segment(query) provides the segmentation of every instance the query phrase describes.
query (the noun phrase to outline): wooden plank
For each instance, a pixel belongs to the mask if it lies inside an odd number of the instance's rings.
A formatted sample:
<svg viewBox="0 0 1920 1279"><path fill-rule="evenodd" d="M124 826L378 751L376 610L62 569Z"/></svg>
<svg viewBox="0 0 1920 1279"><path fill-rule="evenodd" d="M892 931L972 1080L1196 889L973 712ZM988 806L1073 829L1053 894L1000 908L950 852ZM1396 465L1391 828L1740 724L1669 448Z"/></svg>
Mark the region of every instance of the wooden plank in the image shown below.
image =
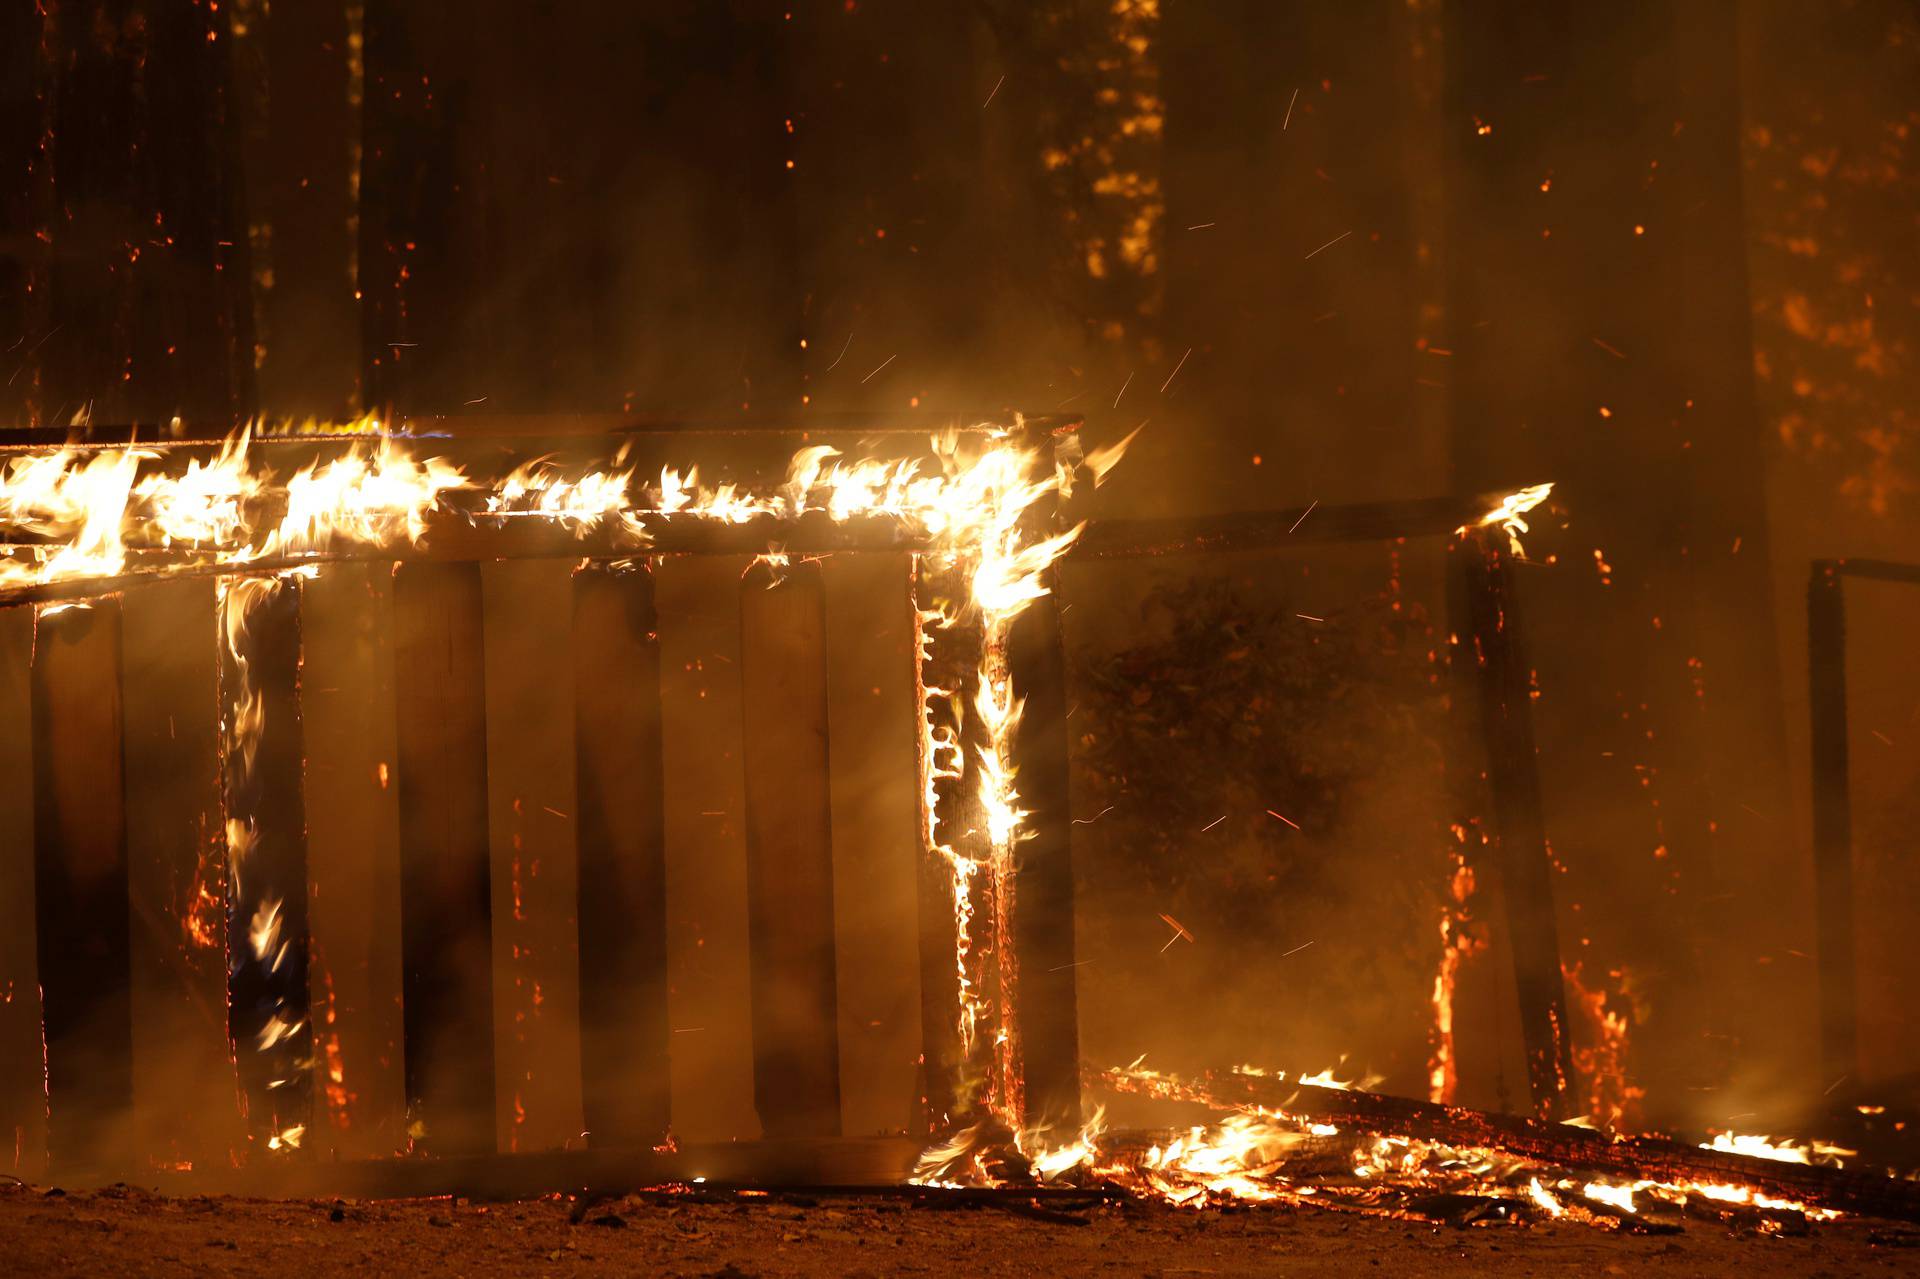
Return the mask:
<svg viewBox="0 0 1920 1279"><path fill-rule="evenodd" d="M749 930L752 978L756 1107L766 1136L778 1138L838 1136L841 1127L826 661L827 627L824 584L818 561L803 561L784 568L757 561L740 583L741 657Z"/></svg>
<svg viewBox="0 0 1920 1279"><path fill-rule="evenodd" d="M228 1023L227 850L220 782L219 628L214 584L209 580L146 586L123 597L126 800L132 959L135 1151L162 1168L229 1163L245 1144Z"/></svg>
<svg viewBox="0 0 1920 1279"><path fill-rule="evenodd" d="M907 556L837 556L822 562L832 629L829 645L834 911L843 1132L857 1136L908 1131L919 1105L921 1041L917 911L917 815L918 773L913 745L915 729L914 630L909 604L910 562Z"/></svg>
<svg viewBox="0 0 1920 1279"><path fill-rule="evenodd" d="M29 608L0 609L0 1167L23 1179L35 1180L45 1172L47 1103L36 942L34 863L35 778L30 670L34 645L34 611Z"/></svg>
<svg viewBox="0 0 1920 1279"><path fill-rule="evenodd" d="M303 586L302 617L303 670L302 713L308 756L305 780L308 823L312 998L316 1052L316 1129L306 1143L316 1154L346 1157L391 1154L406 1144L406 1096L404 1075L393 583L391 564L330 565Z"/></svg>
<svg viewBox="0 0 1920 1279"><path fill-rule="evenodd" d="M956 572L915 556L910 600L918 652L916 691L919 708L916 755L922 777L930 779L921 787L916 885L922 1042L921 1112L911 1131L924 1135L944 1131L968 1117L974 1104L961 1036L961 997L954 857L980 863L987 858L985 820L966 770L982 745L978 717L968 713L964 700L976 677L982 638L977 623L938 624L943 614L957 616L965 584Z"/></svg>
<svg viewBox="0 0 1920 1279"><path fill-rule="evenodd" d="M1015 693L1024 703L1014 743L1019 801L1028 814L1023 827L1027 837L1015 851L1014 939L1017 955L1018 988L1015 1004L1024 1064L1025 1127L1049 1129L1058 1137L1076 1132L1080 1123L1080 1071L1075 970L1075 900L1072 850L1066 661L1057 594L1037 600L1013 621L1008 641L1008 660Z"/></svg>
<svg viewBox="0 0 1920 1279"><path fill-rule="evenodd" d="M1844 584L1839 564L1818 560L1811 567L1807 601L1811 763L1822 1088L1827 1091L1859 1081L1852 821L1846 666L1846 630Z"/></svg>
<svg viewBox="0 0 1920 1279"><path fill-rule="evenodd" d="M640 562L582 569L573 578L573 687L576 775L580 1050L585 1132L591 1146L652 1146L665 1139L671 1120L668 999L666 834L660 644L651 564Z"/></svg>
<svg viewBox="0 0 1920 1279"><path fill-rule="evenodd" d="M485 613L486 745L489 776L488 826L491 848L497 1131L500 1150L514 1152L565 1147L583 1132L579 1003L580 967L576 913L578 899L573 702L566 683L573 593L573 566L563 561L495 561L481 566Z"/></svg>
<svg viewBox="0 0 1920 1279"><path fill-rule="evenodd" d="M745 848L740 815L744 808L741 750L739 579L747 560L666 557L658 562L655 582L662 656L663 740L673 745L665 757L666 795L669 1006L674 1137L681 1142L749 1140L761 1135L753 1093L753 1049Z"/></svg>
<svg viewBox="0 0 1920 1279"><path fill-rule="evenodd" d="M222 772L230 882L227 947L229 1024L247 1116L248 1138L254 1149L278 1150L300 1144L311 1122L313 1042L309 1013L307 873L299 684L300 644L300 583L298 578L238 577L222 580L220 682L224 737Z"/></svg>
<svg viewBox="0 0 1920 1279"><path fill-rule="evenodd" d="M400 830L405 1069L410 1112L409 1129L417 1148L436 1153L481 1153L495 1149L495 1086L491 961L489 850L482 595L479 565L401 565L394 578L396 711Z"/></svg>
<svg viewBox="0 0 1920 1279"><path fill-rule="evenodd" d="M1544 1119L1565 1118L1565 1100L1573 1075L1550 855L1546 843L1531 706L1531 669L1525 657L1506 550L1481 537L1464 555L1469 615L1479 668L1481 722L1495 827L1493 852L1500 879L1519 1001L1518 1016L1526 1052L1533 1109Z"/></svg>
<svg viewBox="0 0 1920 1279"><path fill-rule="evenodd" d="M132 1105L132 1032L121 684L121 609L117 598L38 615L32 672L35 790L34 823L38 969L42 988L49 1106L48 1145L52 1166L61 1176L96 1176L130 1161L121 1139Z"/></svg>

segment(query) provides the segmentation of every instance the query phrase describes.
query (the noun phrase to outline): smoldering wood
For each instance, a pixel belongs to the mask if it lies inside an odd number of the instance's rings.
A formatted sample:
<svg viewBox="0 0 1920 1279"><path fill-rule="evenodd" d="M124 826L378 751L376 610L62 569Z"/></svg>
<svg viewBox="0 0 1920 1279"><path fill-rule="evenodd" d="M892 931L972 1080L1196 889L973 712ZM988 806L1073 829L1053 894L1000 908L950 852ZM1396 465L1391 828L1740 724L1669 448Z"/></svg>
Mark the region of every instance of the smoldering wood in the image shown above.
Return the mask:
<svg viewBox="0 0 1920 1279"><path fill-rule="evenodd" d="M742 705L744 716L745 819L756 1104L764 1131L769 1138L837 1136L841 1130L827 683L827 624L824 583L818 562L800 561L782 569L758 561L742 579L740 596Z"/></svg>
<svg viewBox="0 0 1920 1279"><path fill-rule="evenodd" d="M1857 990L1856 955L1853 932L1854 902L1852 820L1848 726L1844 581L1840 566L1830 561L1816 561L1811 568L1807 599L1809 696L1816 932L1820 1005L1820 1062L1828 1090L1858 1078Z"/></svg>
<svg viewBox="0 0 1920 1279"><path fill-rule="evenodd" d="M40 613L36 623L32 669L35 885L38 972L42 989L48 1100L48 1147L52 1169L63 1175L94 1173L129 1161L132 1154L121 1147L133 1100L128 875L124 796L120 602L116 597L79 608Z"/></svg>
<svg viewBox="0 0 1920 1279"><path fill-rule="evenodd" d="M1499 872L1520 1007L1518 1011L1534 1111L1548 1120L1564 1118L1565 1096L1573 1074L1550 857L1547 848L1531 707L1531 670L1524 651L1507 549L1483 534L1461 548L1460 571L1465 575L1468 616L1478 665L1481 725L1494 821L1493 857Z"/></svg>
<svg viewBox="0 0 1920 1279"><path fill-rule="evenodd" d="M135 1139L142 1153L161 1163L228 1161L244 1140L229 1031L227 959L228 862L220 777L220 654L222 648L214 583L205 580L157 584L123 596L125 753L135 1063Z"/></svg>
<svg viewBox="0 0 1920 1279"><path fill-rule="evenodd" d="M1120 1071L1090 1077L1118 1091L1176 1098L1200 1099L1219 1106L1260 1106L1348 1130L1415 1137L1463 1147L1488 1147L1549 1164L1654 1179L1743 1185L1807 1204L1893 1220L1920 1221L1920 1185L1875 1171L1796 1163L1713 1150L1658 1136L1623 1136L1532 1117L1501 1114L1361 1091L1291 1083L1282 1078L1233 1073L1209 1073L1190 1090L1178 1085L1171 1090L1131 1082Z"/></svg>
<svg viewBox="0 0 1920 1279"><path fill-rule="evenodd" d="M644 561L582 568L573 578L572 690L575 734L581 1061L585 1129L591 1146L652 1146L663 1140L671 1121L667 971L666 836L660 654L652 565Z"/></svg>
<svg viewBox="0 0 1920 1279"><path fill-rule="evenodd" d="M583 1129L579 992L582 975L577 926L575 704L566 687L574 588L572 566L556 560L492 561L481 566L485 614L486 719L491 860L497 1126L501 1150L518 1151L561 1147L577 1142Z"/></svg>
<svg viewBox="0 0 1920 1279"><path fill-rule="evenodd" d="M313 1036L309 1005L308 877L303 779L305 751L300 710L300 584L298 579L241 578L225 582L219 641L221 699L226 742L221 772L231 866L227 945L229 1025L240 1082L246 1099L248 1135L257 1151L288 1129L309 1127L313 1120Z"/></svg>
<svg viewBox="0 0 1920 1279"><path fill-rule="evenodd" d="M40 987L36 957L35 832L35 781L31 669L35 620L32 608L0 609L0 1160L13 1175L32 1180L45 1170L47 1101L42 1044Z"/></svg>
<svg viewBox="0 0 1920 1279"><path fill-rule="evenodd" d="M308 827L311 984L319 1093L314 1124L302 1148L333 1159L391 1154L406 1145L402 980L393 565L386 563L331 565L302 587L302 728L308 751L304 786Z"/></svg>
<svg viewBox="0 0 1920 1279"><path fill-rule="evenodd" d="M482 592L478 564L406 564L397 569L394 581L396 729L401 868L401 916L405 1065L410 1132L418 1131L417 1147L438 1154L479 1154L495 1149L495 1089Z"/></svg>

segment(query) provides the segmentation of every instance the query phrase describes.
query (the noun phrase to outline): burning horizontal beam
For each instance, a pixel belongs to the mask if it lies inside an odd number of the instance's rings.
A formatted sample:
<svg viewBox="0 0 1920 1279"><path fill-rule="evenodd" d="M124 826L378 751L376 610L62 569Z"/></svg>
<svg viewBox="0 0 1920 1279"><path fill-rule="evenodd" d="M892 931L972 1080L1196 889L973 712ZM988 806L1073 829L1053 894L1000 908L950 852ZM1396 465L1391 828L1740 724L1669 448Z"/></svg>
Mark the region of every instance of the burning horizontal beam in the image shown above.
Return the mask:
<svg viewBox="0 0 1920 1279"><path fill-rule="evenodd" d="M124 571L112 576L75 578L0 588L0 605L57 602L114 593L157 578L221 576L241 571L271 573L316 563L414 561L469 562L502 558L626 559L639 554L755 555L776 544L792 555L909 552L926 546L930 540L889 515L870 515L837 520L824 511L810 510L791 520L765 514L737 524L646 519L650 540L641 544L607 527L576 528L533 517L491 514L457 494L448 494L445 509L428 514L422 540L262 557L241 565L220 561L210 549L129 549ZM1446 535L1480 517L1500 500L1494 494L1185 518L1092 520L1065 556L1088 560L1267 549L1303 544Z"/></svg>

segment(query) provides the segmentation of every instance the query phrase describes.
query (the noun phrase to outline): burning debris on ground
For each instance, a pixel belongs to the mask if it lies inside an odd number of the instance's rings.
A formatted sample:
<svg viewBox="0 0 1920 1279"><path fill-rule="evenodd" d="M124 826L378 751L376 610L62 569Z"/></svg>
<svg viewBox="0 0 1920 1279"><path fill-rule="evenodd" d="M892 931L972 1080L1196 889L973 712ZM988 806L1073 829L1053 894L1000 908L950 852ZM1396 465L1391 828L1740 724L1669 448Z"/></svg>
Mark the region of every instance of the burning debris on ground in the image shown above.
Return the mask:
<svg viewBox="0 0 1920 1279"><path fill-rule="evenodd" d="M1904 1264L1920 1215L1912 834L1920 785L1910 232L1920 27L1906 0L1624 8L1406 0L1270 5L1144 0L537 7L473 16L402 0L285 5L44 0L0 15L0 1241L33 1269L364 1269L406 1247L429 1273L612 1264L692 1274L1272 1270L1854 1272Z"/></svg>

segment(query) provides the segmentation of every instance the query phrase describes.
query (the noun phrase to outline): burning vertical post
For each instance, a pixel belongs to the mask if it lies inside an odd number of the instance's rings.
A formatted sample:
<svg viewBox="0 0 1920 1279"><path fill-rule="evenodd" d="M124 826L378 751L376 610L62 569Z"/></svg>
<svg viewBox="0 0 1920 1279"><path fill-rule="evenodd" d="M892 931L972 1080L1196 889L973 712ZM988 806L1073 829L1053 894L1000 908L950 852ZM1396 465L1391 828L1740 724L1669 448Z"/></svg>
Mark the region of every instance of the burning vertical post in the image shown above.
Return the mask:
<svg viewBox="0 0 1920 1279"><path fill-rule="evenodd" d="M49 1156L58 1171L96 1174L127 1160L111 1144L130 1114L132 1099L132 1025L121 679L121 612L118 598L103 598L81 606L44 608L37 617L32 670L35 873L39 975L43 995Z"/></svg>
<svg viewBox="0 0 1920 1279"><path fill-rule="evenodd" d="M1012 744L1020 806L1025 811L1020 840L1013 849L1015 969L1019 979L1016 1013L1024 1076L1024 1126L1069 1134L1080 1126L1080 1073L1075 975L1075 892L1071 844L1070 771L1066 659L1057 584L1057 565L1041 576L1048 593L1032 602L1012 621L1007 639L1007 668L1020 713ZM1059 534L1058 500L1050 494L1027 512L1029 536L1037 541ZM1051 438L1041 437L1034 466L1043 473L1053 472L1055 459Z"/></svg>
<svg viewBox="0 0 1920 1279"><path fill-rule="evenodd" d="M1493 845L1513 952L1520 1021L1535 1112L1546 1119L1561 1119L1572 1070L1550 860L1546 843L1531 706L1531 674L1519 633L1507 548L1494 544L1499 534L1474 533L1457 549L1464 558L1468 615L1477 655L1482 729L1495 830Z"/></svg>
<svg viewBox="0 0 1920 1279"><path fill-rule="evenodd" d="M840 1134L840 1096L827 696L827 626L824 583L817 561L780 565L770 557L755 562L741 582L741 626L748 897L756 1105L768 1137L826 1137Z"/></svg>
<svg viewBox="0 0 1920 1279"><path fill-rule="evenodd" d="M573 579L573 690L575 713L581 1052L585 1129L593 1146L646 1146L663 1140L670 1124L664 761L659 646L652 567L648 561L583 568Z"/></svg>
<svg viewBox="0 0 1920 1279"><path fill-rule="evenodd" d="M924 1132L940 1132L969 1117L978 1101L971 1093L984 1081L969 1066L976 1036L968 1034L978 990L973 959L960 934L961 917L974 911L973 885L988 857L986 820L968 767L985 744L979 719L967 713L967 691L976 678L984 639L979 620L967 614L967 576L952 559L931 551L915 557L911 595L917 648L918 756L922 781L918 880Z"/></svg>
<svg viewBox="0 0 1920 1279"><path fill-rule="evenodd" d="M1852 823L1848 726L1844 584L1842 565L1833 561L1814 561L1808 587L1808 644L1818 976L1820 995L1820 1057L1827 1090L1855 1077L1858 1064L1855 953L1852 925L1853 910Z"/></svg>
<svg viewBox="0 0 1920 1279"><path fill-rule="evenodd" d="M401 907L405 1068L411 1131L420 1147L436 1154L491 1153L496 1146L487 772L481 579L478 564L420 562L399 566L394 585L396 714L401 851Z"/></svg>
<svg viewBox="0 0 1920 1279"><path fill-rule="evenodd" d="M312 1082L313 1036L309 1017L307 868L299 682L301 589L297 577L240 577L222 582L220 644L223 733L222 783L229 863L228 938L227 943L229 1024L252 1143L276 1151L299 1145L313 1116Z"/></svg>

